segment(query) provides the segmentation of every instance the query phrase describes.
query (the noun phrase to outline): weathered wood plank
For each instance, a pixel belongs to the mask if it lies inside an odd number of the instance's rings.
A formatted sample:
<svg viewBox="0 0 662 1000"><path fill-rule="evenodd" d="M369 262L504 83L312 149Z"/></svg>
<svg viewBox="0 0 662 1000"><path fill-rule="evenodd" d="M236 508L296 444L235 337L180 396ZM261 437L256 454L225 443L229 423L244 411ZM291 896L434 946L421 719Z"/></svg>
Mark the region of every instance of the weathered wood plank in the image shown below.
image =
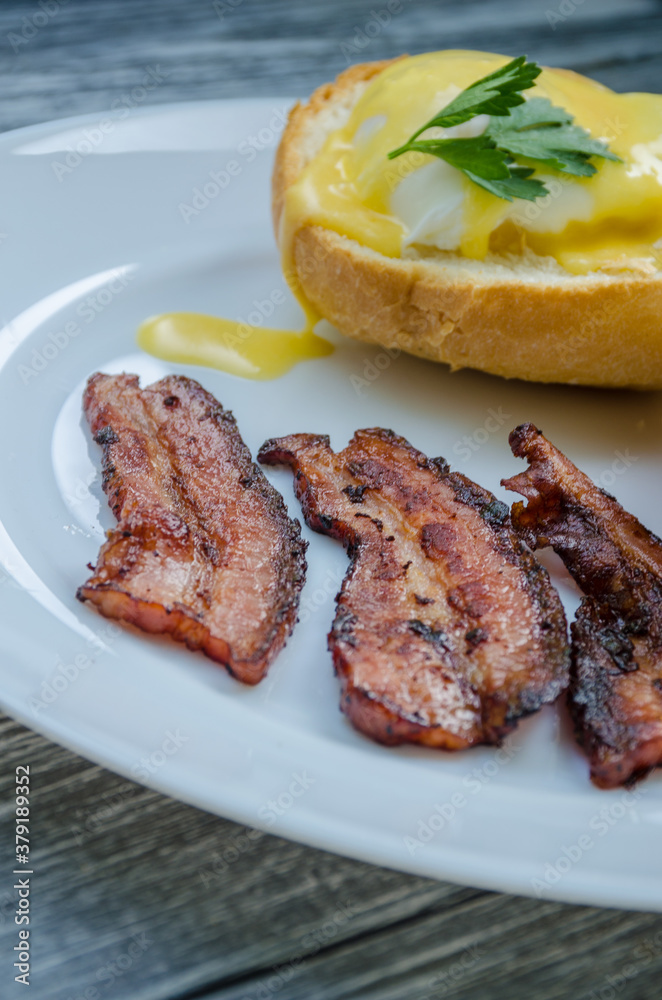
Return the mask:
<svg viewBox="0 0 662 1000"><path fill-rule="evenodd" d="M435 1000L444 996L466 1000L500 1000L504 998L534 997L538 1000L575 1000L602 991L607 1000L610 982L631 986L625 996L658 999L662 956L662 923L661 918L619 914L484 894L375 933L327 949L317 957L302 958L293 951L294 961L262 970L256 975L211 992L207 1000L245 1000L267 996L265 989L291 1000L339 1000L350 997L365 1000Z"/></svg>
<svg viewBox="0 0 662 1000"><path fill-rule="evenodd" d="M76 757L5 718L0 724L3 769L0 778L0 872L13 869L10 838L13 821L11 806L14 770L18 763L30 763L32 779L32 860L35 873L34 936L39 951L31 996L64 999L56 973L65 966L68 987L79 992L104 982L109 963L126 952L133 935L146 933L150 947L105 996L147 999L175 996L209 982L240 976L262 965L286 962L293 944L340 912L337 939L362 934L476 894L469 890L390 872L252 832L151 792ZM7 982L6 960L17 936L11 915L16 904L10 880L0 885L0 982ZM313 939L307 950L319 947Z"/></svg>
<svg viewBox="0 0 662 1000"><path fill-rule="evenodd" d="M4 57L0 63L0 126L7 128L69 114L107 111L113 102L141 84L148 67L158 66L164 81L137 102L139 106L178 100L280 94L304 94L351 63L440 47L472 47L518 54L523 51L541 60L586 71L618 89L655 89L659 84L659 54L662 31L662 11L656 0L590 0L562 5L560 0L511 0L507 3L479 0L458 4L450 0L402 0L402 9L382 25L374 17L385 5L373 0L338 0L331 5L300 0L240 0L170 0L144 0L139 5L122 0L98 0L92 4L78 1L64 4L36 30L33 21L38 8L33 2L0 4L0 36Z"/></svg>
<svg viewBox="0 0 662 1000"><path fill-rule="evenodd" d="M219 1000L259 997L261 984L279 983L278 995L289 1000L339 1000L344 997L424 1000L425 995L494 999L536 996L537 1000L585 996L632 964L638 997L658 998L655 985L662 973L662 916L575 907L479 892L383 870L252 832L168 799L102 770L4 718L0 723L3 767L0 779L0 872L10 872L11 792L16 763L30 762L33 779L33 863L38 894L33 897L33 933L36 946L32 995L42 1000L67 1000L61 977L74 998L93 988L114 1000L158 1000L206 993ZM16 939L11 880L0 886L0 979L6 981L6 960ZM115 963L128 961L128 947L137 938L146 948L123 972Z"/></svg>

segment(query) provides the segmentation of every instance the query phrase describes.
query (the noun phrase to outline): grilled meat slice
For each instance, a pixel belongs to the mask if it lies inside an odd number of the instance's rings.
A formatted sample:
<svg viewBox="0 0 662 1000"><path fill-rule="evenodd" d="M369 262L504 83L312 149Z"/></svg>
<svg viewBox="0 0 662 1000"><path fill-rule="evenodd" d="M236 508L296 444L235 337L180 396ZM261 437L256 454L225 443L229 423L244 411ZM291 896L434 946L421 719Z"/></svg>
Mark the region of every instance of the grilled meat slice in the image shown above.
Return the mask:
<svg viewBox="0 0 662 1000"><path fill-rule="evenodd" d="M662 762L662 542L570 462L530 423L514 429L509 439L514 455L528 459L530 469L503 482L504 486L525 496L529 504L515 503L512 513L514 527L531 548L553 546L586 596L572 626L572 660L569 704L578 739L589 757L593 782L604 789L632 782Z"/></svg>
<svg viewBox="0 0 662 1000"><path fill-rule="evenodd" d="M429 459L391 431L375 429L358 431L346 449L336 454L330 449L328 437L302 434L269 441L259 450L260 462L289 465L295 473L295 488L309 527L342 541L352 561L339 595L329 645L342 688L341 707L360 731L383 743L411 742L453 750L479 743L498 743L519 718L554 700L567 684L568 658L565 615L546 572L512 532L507 506L438 459Z"/></svg>
<svg viewBox="0 0 662 1000"><path fill-rule="evenodd" d="M172 375L142 390L135 375L110 376L99 373L91 377L84 394L84 411L96 441L104 447L103 485L118 523L101 549L94 574L76 593L80 600L90 600L106 617L123 619L151 633L165 632L225 665L233 676L250 685L259 682L293 628L306 568L305 548L298 521L289 520L282 498L255 465L231 415L194 380Z"/></svg>

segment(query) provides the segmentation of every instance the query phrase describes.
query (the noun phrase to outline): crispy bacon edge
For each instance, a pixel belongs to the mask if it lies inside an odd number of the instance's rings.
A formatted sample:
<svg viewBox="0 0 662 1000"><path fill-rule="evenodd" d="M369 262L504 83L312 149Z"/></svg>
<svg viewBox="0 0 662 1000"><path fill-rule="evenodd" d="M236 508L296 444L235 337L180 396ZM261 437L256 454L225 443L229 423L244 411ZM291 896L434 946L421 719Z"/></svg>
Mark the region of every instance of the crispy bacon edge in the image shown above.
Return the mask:
<svg viewBox="0 0 662 1000"><path fill-rule="evenodd" d="M506 488L522 494L528 501L513 504L512 525L531 548L553 547L585 595L571 628L571 677L567 700L577 739L589 758L592 783L605 789L631 785L662 764L662 541L584 474L530 422L513 429L509 439L514 455L529 460L530 468L501 482Z"/></svg>
<svg viewBox="0 0 662 1000"><path fill-rule="evenodd" d="M443 458L428 459L405 439L389 430L373 428L357 433L344 451L348 451L358 436L372 434L407 451L419 469L428 471L449 485L457 502L473 509L492 532L494 548L505 560L519 567L533 601L538 608L548 657L555 662L544 685L521 690L516 704L506 706L494 699L494 713L508 709L501 721L483 719L483 739L454 743L451 735L445 743L431 741L432 729L376 700L353 683L345 649L351 631L343 601L344 589L351 578L361 545L359 529L332 516L322 510L293 446L296 439L330 448L328 435L298 434L266 441L258 451L258 460L264 464L289 466L294 474L294 490L309 528L342 542L350 560L341 590L336 599L338 607L328 638L335 669L342 686L341 708L357 728L379 742L392 745L408 742L434 746L446 750L457 750L481 743L500 745L504 737L514 729L519 721L555 701L568 685L569 651L565 613L557 592L550 580L546 570L520 541L510 524L508 508L489 492L458 472L452 472ZM352 497L352 489L360 491L366 487L347 487L342 491Z"/></svg>
<svg viewBox="0 0 662 1000"><path fill-rule="evenodd" d="M94 390L98 380L115 377L98 372L89 378L83 397L83 407L95 442L102 446L102 484L118 524L100 550L93 576L77 589L76 596L83 603L90 602L106 617L122 620L152 634L165 634L184 644L192 651L202 651L206 656L224 666L230 675L245 684L254 685L263 679L270 665L281 650L296 625L300 592L305 581L307 566L305 555L308 543L302 539L299 521L289 517L283 498L252 459L250 452L242 438L233 415L210 393L194 380L183 376L169 376L147 387L152 390L164 385L165 396L182 388L203 403L220 428L233 455L242 485L259 491L269 514L281 524L284 548L289 550L289 563L283 572L281 604L275 611L271 630L250 658L237 659L230 644L181 607L167 607L157 602L135 597L129 593L94 581L107 551L122 538L122 496L126 489L112 454L113 445L118 439L111 425L104 419L102 406L95 407ZM116 376L133 381L141 393L137 376ZM105 598L110 599L108 608L104 603Z"/></svg>

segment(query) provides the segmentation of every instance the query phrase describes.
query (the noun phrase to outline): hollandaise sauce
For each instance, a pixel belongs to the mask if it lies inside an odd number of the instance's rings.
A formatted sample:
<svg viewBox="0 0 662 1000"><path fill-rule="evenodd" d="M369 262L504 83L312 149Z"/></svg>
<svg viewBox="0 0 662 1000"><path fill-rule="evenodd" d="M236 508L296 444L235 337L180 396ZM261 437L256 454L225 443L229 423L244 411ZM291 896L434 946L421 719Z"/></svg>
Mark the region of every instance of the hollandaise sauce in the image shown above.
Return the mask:
<svg viewBox="0 0 662 1000"><path fill-rule="evenodd" d="M659 270L662 259L662 96L639 93L619 94L594 81L567 70L545 68L525 97L545 97L574 116L575 124L607 143L622 162L596 160L597 172L591 177L568 177L537 166L536 175L545 182L550 194L534 202L504 200L479 187L460 172L428 154L410 151L392 161L386 155L406 142L413 132L451 101L463 89L508 61L506 57L483 52L448 51L428 53L398 60L374 77L363 90L344 125L332 133L286 194L281 233L284 271L292 271L293 245L297 231L306 226L322 225L388 257L400 257L406 247L425 252L447 251L480 261L490 253L522 253L524 249L556 260L565 270L579 275L594 271Z"/></svg>
<svg viewBox="0 0 662 1000"><path fill-rule="evenodd" d="M194 364L217 368L234 375L252 379L272 379L283 375L300 362L325 356L333 352L333 345L312 333L312 325L309 321L301 332L264 328L237 321L189 312L173 312L152 317L141 325L138 332L138 344L143 350L164 360L180 364Z"/></svg>
<svg viewBox="0 0 662 1000"><path fill-rule="evenodd" d="M553 260L570 274L634 272L650 274L662 269L662 96L640 93L618 94L592 80L565 69L544 69L524 98L544 97L573 115L575 124L606 143L620 161L595 160L596 174L570 177L535 164L535 175L546 184L548 194L534 201L504 200L478 186L460 171L429 154L416 151L389 161L387 156L466 88L510 60L506 57L489 53L453 50L398 59L368 82L342 125L330 135L285 194L279 234L283 271L307 318L302 332L256 328L240 322L191 313L172 313L151 318L141 326L137 340L143 349L167 361L212 366L249 379L277 378L299 362L332 353L332 346L312 332L319 316L301 288L294 252L297 232L317 224L387 257L422 256L447 251L468 259L483 260L489 255L532 253ZM481 123L476 119L445 131L446 137L480 133Z"/></svg>

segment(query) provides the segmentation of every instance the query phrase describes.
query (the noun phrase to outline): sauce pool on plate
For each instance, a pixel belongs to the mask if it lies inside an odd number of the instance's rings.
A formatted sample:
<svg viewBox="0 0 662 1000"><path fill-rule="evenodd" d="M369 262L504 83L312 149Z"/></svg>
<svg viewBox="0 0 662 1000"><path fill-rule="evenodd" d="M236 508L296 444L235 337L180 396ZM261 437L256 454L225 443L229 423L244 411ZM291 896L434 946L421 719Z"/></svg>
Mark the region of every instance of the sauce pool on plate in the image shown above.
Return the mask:
<svg viewBox="0 0 662 1000"><path fill-rule="evenodd" d="M300 362L326 356L333 352L333 345L312 333L310 322L301 332L257 327L238 321L190 312L172 312L151 317L139 326L137 341L140 348L161 359L181 364L193 364L216 368L241 377L262 380L276 378L284 374Z"/></svg>

